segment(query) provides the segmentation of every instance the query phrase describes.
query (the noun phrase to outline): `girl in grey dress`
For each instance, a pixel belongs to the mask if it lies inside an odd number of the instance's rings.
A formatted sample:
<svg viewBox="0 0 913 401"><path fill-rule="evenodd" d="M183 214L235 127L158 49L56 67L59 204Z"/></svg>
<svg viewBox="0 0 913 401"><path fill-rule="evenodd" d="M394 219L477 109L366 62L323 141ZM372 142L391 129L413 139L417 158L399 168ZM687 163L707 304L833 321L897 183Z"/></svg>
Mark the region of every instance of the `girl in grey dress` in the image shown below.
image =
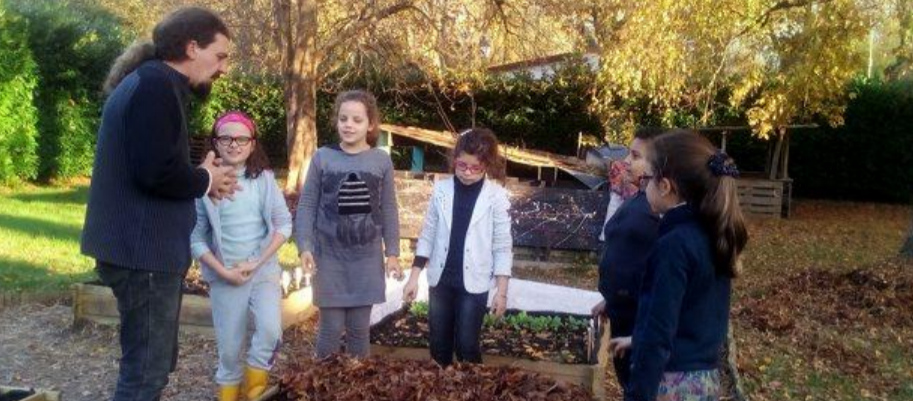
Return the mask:
<svg viewBox="0 0 913 401"><path fill-rule="evenodd" d="M371 306L385 301L385 272L401 280L402 270L399 264L399 227L392 161L386 152L373 148L379 135L379 114L375 98L365 91L349 91L340 94L335 101L335 117L340 143L319 148L312 159L298 205L295 226L302 266L306 273L317 273L313 282L314 302L320 311L320 323L316 347L317 357L322 358L341 350L341 337L345 331L345 352L358 357L367 356L369 349L369 331Z"/></svg>

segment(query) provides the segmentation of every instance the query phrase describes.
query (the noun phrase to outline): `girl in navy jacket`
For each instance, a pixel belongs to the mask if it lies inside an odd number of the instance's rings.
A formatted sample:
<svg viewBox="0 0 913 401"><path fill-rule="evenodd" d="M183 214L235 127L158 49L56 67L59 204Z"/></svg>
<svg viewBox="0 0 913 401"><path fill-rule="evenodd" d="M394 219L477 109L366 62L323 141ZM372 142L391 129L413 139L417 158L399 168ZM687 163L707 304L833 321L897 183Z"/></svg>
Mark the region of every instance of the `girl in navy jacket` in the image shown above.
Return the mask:
<svg viewBox="0 0 913 401"><path fill-rule="evenodd" d="M648 165L649 142L664 131L658 128L642 127L637 130L630 145L628 155L624 160L626 179L638 189L634 197L625 201L608 221L603 229L604 241L603 255L599 265L599 277L598 288L604 300L593 308L593 316L609 318L610 338L629 337L633 334L639 298L648 257L657 239L659 218L651 209L644 191L642 178ZM622 388L626 388L630 377L630 353L619 352L613 355L613 363L617 379Z"/></svg>
<svg viewBox="0 0 913 401"><path fill-rule="evenodd" d="M676 130L653 139L649 153L649 165L645 176L648 201L654 211L663 215L659 230L659 238L649 259L637 315L633 339L617 339L611 342L614 350L632 347L631 376L624 400L699 401L718 400L719 394L718 356L720 348L726 337L730 305L731 281L737 274L738 259L749 237L738 201L736 183L738 172L732 159L718 150L706 139L692 131Z"/></svg>

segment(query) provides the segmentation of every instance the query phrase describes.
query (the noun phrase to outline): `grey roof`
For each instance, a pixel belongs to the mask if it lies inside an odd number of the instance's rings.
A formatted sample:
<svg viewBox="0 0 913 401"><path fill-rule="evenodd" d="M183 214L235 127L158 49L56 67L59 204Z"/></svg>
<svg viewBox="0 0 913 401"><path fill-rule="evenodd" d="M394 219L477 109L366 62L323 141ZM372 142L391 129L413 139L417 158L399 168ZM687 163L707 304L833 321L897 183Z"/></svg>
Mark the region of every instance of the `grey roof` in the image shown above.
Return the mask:
<svg viewBox="0 0 913 401"><path fill-rule="evenodd" d="M589 149L587 153L588 159L591 154L595 157L598 157L605 160L617 160L625 158L628 153L628 149L626 146L615 144L611 144Z"/></svg>

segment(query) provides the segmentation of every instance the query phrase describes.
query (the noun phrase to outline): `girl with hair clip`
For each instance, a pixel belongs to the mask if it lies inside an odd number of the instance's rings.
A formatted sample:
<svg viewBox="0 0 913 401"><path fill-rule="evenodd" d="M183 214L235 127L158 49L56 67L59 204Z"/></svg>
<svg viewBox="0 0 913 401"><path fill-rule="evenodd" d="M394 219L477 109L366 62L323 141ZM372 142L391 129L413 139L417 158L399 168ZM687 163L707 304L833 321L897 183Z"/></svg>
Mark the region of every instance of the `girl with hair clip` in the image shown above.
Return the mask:
<svg viewBox="0 0 913 401"><path fill-rule="evenodd" d="M297 208L296 237L303 269L307 274L316 273L313 283L314 304L319 307L320 319L316 345L316 357L323 358L341 350L341 337L345 332L345 352L356 357L366 357L369 352L370 317L372 306L385 301L385 273L402 281L402 270L398 262L400 237L393 165L390 156L382 150L375 148L379 135L380 115L375 97L366 91L354 90L338 94L334 107L335 122L340 143L318 148L311 162Z"/></svg>
<svg viewBox="0 0 913 401"><path fill-rule="evenodd" d="M232 111L219 116L213 127L210 143L224 163L235 167L241 188L232 199L217 201L205 196L196 201L196 225L191 235L192 256L201 262L204 279L210 284L210 295L219 359L215 380L219 385L219 401L237 401L241 392L250 400L264 392L281 336L281 308L280 269L277 252L291 234L292 220L284 198L268 165L268 159L262 147L257 144L257 129L252 119L242 112ZM248 328L248 313L254 317L254 331L247 354L247 368L243 367L240 359ZM240 389L243 374L245 389Z"/></svg>
<svg viewBox="0 0 913 401"><path fill-rule="evenodd" d="M662 215L657 242L649 258L633 337L612 339L609 346L615 353L632 346L630 379L624 400L707 401L719 399L720 381L718 370L719 352L726 338L730 306L731 282L739 270L739 257L747 242L748 235L737 195L736 182L739 173L732 159L715 148L707 139L691 131L675 130L655 138L650 146L648 168L643 180L648 180L646 191L648 200L653 210Z"/></svg>
<svg viewBox="0 0 913 401"><path fill-rule="evenodd" d="M499 152L497 139L489 129L474 128L461 134L452 152L451 171L455 176L436 182L418 242L412 269L402 297L409 303L416 297L420 272L426 267L430 289L429 310L430 332L430 352L433 359L442 366L451 365L455 351L458 362L482 363L480 335L491 288L495 288L491 309L493 314L500 317L506 309L508 283L512 265L512 241L508 191L496 181L504 182L505 164Z"/></svg>

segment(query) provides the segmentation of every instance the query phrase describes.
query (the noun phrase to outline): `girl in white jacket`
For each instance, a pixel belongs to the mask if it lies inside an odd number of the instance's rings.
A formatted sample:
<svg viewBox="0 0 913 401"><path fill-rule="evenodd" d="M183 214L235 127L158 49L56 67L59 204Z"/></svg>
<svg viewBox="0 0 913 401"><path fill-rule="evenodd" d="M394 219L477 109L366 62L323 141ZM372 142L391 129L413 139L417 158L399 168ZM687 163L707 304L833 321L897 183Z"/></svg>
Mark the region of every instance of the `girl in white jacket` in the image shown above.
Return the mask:
<svg viewBox="0 0 913 401"><path fill-rule="evenodd" d="M481 363L480 334L489 296L489 290L494 287L495 293L491 303L491 312L497 316L502 316L506 308L508 283L512 265L512 242L508 192L498 181L503 182L505 175L505 163L499 152L497 140L491 130L475 128L462 133L453 151L451 170L455 176L436 182L429 204L415 254L415 259L409 280L404 289L404 300L409 303L415 298L420 272L426 267L430 289L430 350L432 358L442 366L452 364L454 351L459 362Z"/></svg>

